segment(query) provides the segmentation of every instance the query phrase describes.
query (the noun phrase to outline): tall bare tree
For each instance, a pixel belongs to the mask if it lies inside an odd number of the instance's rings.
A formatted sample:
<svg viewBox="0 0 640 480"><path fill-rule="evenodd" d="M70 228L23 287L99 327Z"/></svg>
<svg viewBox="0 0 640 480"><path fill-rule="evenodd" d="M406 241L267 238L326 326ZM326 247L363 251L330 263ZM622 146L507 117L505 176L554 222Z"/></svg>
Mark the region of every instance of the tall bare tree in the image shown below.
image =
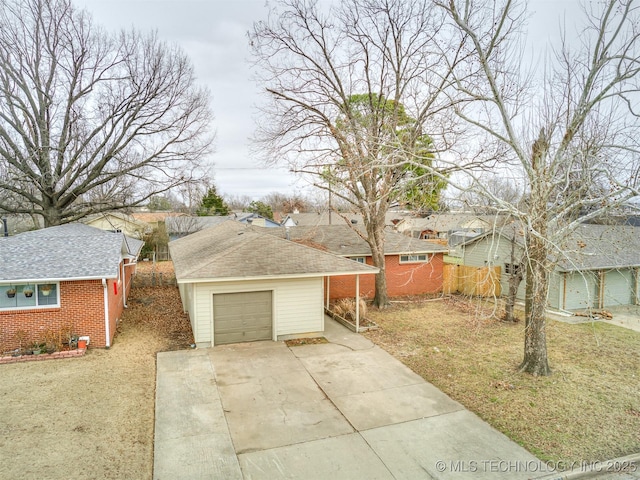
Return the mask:
<svg viewBox="0 0 640 480"><path fill-rule="evenodd" d="M381 271L376 277L375 305L382 306L388 303L385 275L384 242L385 215L391 204L419 185L422 194L429 189L432 199L438 195L440 183L428 181L437 177L421 169L431 166L436 153L447 149L457 133L447 113L450 66L457 64L459 52L439 36L445 21L443 13L429 0L345 0L323 10L313 0L281 0L276 3L268 21L256 24L250 37L260 82L265 86L270 102L262 109L267 118L260 123L257 139L275 161L288 162L291 169L311 176L314 185L330 192L332 198L349 202L353 211L362 214L365 232L360 233L370 246L374 263Z"/></svg>
<svg viewBox="0 0 640 480"><path fill-rule="evenodd" d="M455 111L477 137L475 155L486 155L486 145L495 145L490 150L501 154L521 180L527 200L522 204L506 202L477 180L473 186L502 209L520 219L525 235L526 266L525 273L526 289L524 358L520 366L521 370L536 375L548 375L550 371L547 354L545 320L550 273L563 253L559 246L579 224L637 196L640 166L638 99L640 76L640 27L637 6L633 0L610 0L586 4L580 38L570 42L564 35L562 45L546 57L550 60L543 66L526 71L521 67L527 57L522 49L527 13L524 5L516 0L485 1L479 0L444 0L439 3L451 20L452 30L466 46L467 60L463 68L456 68L456 89L466 102L457 104Z"/></svg>
<svg viewBox="0 0 640 480"><path fill-rule="evenodd" d="M0 5L0 173L0 209L10 212L42 215L46 226L70 222L92 213L135 205L156 194L192 180L211 143L208 92L196 86L191 62L179 48L163 43L153 34L146 36L131 30L110 35L96 26L86 12L75 9L69 0L1 0Z"/></svg>

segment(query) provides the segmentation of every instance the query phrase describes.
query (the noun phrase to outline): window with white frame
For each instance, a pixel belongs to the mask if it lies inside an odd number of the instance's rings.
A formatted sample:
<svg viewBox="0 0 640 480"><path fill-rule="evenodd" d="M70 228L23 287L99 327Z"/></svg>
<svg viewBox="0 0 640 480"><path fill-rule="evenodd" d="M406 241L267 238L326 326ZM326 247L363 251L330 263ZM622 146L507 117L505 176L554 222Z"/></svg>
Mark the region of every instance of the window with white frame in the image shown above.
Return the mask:
<svg viewBox="0 0 640 480"><path fill-rule="evenodd" d="M59 306L59 283L21 283L19 284L0 284L0 310L7 309L38 308L45 308L55 306Z"/></svg>
<svg viewBox="0 0 640 480"><path fill-rule="evenodd" d="M364 257L347 257L350 259L359 263L366 264L366 258Z"/></svg>
<svg viewBox="0 0 640 480"><path fill-rule="evenodd" d="M427 254L407 254L405 255L400 255L400 263L425 263L429 261L429 255Z"/></svg>

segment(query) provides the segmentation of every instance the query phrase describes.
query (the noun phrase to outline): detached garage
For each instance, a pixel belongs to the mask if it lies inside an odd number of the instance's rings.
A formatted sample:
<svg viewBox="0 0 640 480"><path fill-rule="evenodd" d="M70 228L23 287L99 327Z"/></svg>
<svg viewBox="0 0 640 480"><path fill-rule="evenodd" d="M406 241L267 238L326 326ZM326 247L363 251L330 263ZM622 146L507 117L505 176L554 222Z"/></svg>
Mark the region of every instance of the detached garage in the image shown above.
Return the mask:
<svg viewBox="0 0 640 480"><path fill-rule="evenodd" d="M171 242L169 246L184 309L189 315L196 343L199 347L260 340L276 340L311 334L321 334L324 330L323 280L326 276L349 275L371 275L378 272L376 268L270 235L254 231L235 221L229 221Z"/></svg>

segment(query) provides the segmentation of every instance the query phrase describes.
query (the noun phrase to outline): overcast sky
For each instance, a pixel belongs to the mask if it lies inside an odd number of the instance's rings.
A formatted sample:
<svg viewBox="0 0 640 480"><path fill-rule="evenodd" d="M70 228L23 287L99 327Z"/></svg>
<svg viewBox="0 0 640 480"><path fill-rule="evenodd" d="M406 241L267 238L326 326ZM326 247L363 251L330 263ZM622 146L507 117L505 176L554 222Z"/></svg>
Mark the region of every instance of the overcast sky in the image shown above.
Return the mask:
<svg viewBox="0 0 640 480"><path fill-rule="evenodd" d="M254 22L266 18L267 9L263 0L71 0L78 6L87 9L93 16L95 21L108 29L128 28L132 26L141 31L157 30L161 39L177 43L187 52L193 62L198 80L210 89L212 96L212 108L216 133L216 150L212 157L214 164L212 175L220 193L238 195L247 195L257 199L273 191L290 192L303 187L303 183L294 186L295 178L285 169L262 169L251 157L249 151L249 139L254 129L254 106L258 97L258 89L250 78L251 71L247 61L249 54L246 34Z"/></svg>
<svg viewBox="0 0 640 480"><path fill-rule="evenodd" d="M160 38L181 45L193 61L198 81L210 88L212 95L212 109L215 116L216 151L212 157L214 164L212 175L220 193L250 196L257 199L271 192L291 193L305 187L305 182L298 181L285 169L262 169L249 154L249 139L253 133L255 112L253 108L259 97L258 89L250 77L251 71L247 61L249 54L246 34L255 21L266 18L267 11L266 0L73 0L76 5L91 12L96 22L111 30L133 27L141 31L157 30ZM557 37L560 15L565 10L574 11L578 0L530 0L530 7L536 12L530 24L534 37L533 44L539 45Z"/></svg>

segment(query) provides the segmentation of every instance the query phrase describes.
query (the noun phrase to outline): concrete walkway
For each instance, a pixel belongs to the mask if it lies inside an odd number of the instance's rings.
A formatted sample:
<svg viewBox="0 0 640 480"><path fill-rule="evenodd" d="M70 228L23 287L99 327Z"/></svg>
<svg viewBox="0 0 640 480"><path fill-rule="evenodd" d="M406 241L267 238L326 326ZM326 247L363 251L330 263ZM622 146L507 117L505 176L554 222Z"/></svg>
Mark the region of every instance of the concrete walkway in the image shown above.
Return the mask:
<svg viewBox="0 0 640 480"><path fill-rule="evenodd" d="M193 351L158 353L154 477L159 480L170 479L369 479L530 478L549 473L542 462L455 402L370 341L327 319L325 334L330 343L289 348L282 342L260 342L231 345Z"/></svg>

